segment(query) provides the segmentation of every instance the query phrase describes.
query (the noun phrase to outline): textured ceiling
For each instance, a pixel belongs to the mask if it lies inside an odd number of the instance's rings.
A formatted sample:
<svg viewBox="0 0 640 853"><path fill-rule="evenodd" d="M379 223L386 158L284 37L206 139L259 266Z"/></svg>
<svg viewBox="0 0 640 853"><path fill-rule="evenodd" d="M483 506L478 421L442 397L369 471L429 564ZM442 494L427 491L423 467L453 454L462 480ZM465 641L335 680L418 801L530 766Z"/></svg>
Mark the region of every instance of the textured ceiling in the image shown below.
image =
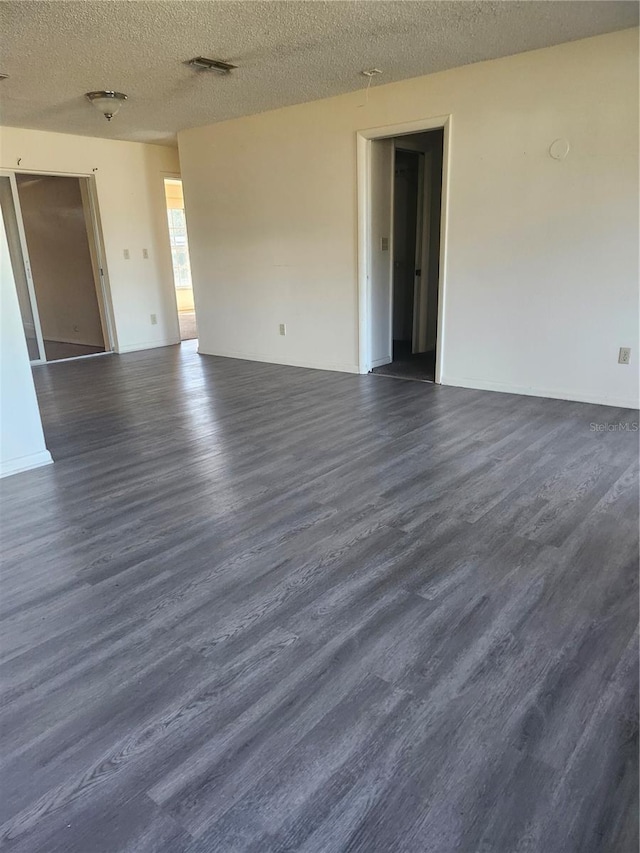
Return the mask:
<svg viewBox="0 0 640 853"><path fill-rule="evenodd" d="M613 0L554 2L492 2L488 0L427 2L371 0L317 2L313 0L217 2L182 0L112 0L72 2L0 2L0 71L11 76L0 84L2 124L101 137L173 144L178 130L364 88L360 70L377 66L385 72L372 81L376 85L638 25L638 3ZM82 97L86 91L105 88L124 91L130 99L110 124ZM220 58L240 66L228 77L193 70L183 63L196 55Z"/></svg>

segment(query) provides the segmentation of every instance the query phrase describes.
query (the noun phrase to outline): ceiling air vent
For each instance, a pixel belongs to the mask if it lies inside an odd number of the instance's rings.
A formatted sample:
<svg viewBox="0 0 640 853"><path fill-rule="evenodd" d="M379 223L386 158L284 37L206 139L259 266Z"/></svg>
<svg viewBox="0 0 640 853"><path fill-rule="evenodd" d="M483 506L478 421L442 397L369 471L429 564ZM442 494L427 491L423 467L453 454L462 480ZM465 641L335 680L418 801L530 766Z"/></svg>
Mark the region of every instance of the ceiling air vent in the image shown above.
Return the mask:
<svg viewBox="0 0 640 853"><path fill-rule="evenodd" d="M215 71L223 74L227 74L238 67L232 64L219 60L211 59L199 56L188 61L188 64L198 69Z"/></svg>

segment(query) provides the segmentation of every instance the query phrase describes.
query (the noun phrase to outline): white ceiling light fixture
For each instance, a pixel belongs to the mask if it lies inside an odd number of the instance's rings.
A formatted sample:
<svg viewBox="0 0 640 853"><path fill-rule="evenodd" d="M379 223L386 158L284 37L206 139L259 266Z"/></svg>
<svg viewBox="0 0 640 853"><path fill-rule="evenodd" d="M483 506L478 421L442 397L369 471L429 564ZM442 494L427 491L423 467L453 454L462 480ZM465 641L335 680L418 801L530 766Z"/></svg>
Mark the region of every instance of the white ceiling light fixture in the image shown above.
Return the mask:
<svg viewBox="0 0 640 853"><path fill-rule="evenodd" d="M116 115L123 102L127 100L128 96L120 92L109 90L102 90L85 93L87 98L105 117L109 122Z"/></svg>

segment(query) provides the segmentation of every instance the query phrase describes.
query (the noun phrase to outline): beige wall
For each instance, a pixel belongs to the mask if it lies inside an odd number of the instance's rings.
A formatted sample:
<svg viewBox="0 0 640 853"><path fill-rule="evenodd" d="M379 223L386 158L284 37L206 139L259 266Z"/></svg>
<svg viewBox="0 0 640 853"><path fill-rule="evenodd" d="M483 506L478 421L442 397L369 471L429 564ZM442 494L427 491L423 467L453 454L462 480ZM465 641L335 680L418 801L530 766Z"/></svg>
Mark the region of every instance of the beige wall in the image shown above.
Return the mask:
<svg viewBox="0 0 640 853"><path fill-rule="evenodd" d="M88 175L95 178L106 256L106 269L115 320L117 350L126 351L175 343L179 340L164 193L163 177L180 172L177 150L162 146L3 127L0 131L0 167L27 172L47 172ZM124 257L124 249L129 250L129 260ZM143 249L147 249L148 259L143 258ZM151 322L152 313L157 319L156 325Z"/></svg>
<svg viewBox="0 0 640 853"><path fill-rule="evenodd" d="M630 30L370 89L368 103L360 92L181 132L179 138L201 351L342 370L358 370L356 131L451 114L449 210L442 376L445 383L628 405L638 402L637 369L616 364L619 346L633 346L632 361L638 361L638 31ZM548 148L556 138L568 138L572 149L565 161L551 159ZM287 337L277 335L280 322L287 322Z"/></svg>
<svg viewBox="0 0 640 853"><path fill-rule="evenodd" d="M102 347L104 342L79 179L67 177L18 175L17 179L19 196L41 327L44 340L71 342Z"/></svg>

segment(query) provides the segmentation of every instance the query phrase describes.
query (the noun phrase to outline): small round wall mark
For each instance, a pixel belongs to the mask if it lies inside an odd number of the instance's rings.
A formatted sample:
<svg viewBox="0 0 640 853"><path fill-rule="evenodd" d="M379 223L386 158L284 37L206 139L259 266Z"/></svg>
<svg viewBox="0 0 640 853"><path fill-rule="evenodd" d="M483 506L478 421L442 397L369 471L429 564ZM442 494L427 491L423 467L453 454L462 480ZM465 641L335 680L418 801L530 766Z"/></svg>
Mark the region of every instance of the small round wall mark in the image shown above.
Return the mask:
<svg viewBox="0 0 640 853"><path fill-rule="evenodd" d="M560 138L552 142L549 148L549 153L552 158L558 160L564 160L569 153L570 147L568 140Z"/></svg>

